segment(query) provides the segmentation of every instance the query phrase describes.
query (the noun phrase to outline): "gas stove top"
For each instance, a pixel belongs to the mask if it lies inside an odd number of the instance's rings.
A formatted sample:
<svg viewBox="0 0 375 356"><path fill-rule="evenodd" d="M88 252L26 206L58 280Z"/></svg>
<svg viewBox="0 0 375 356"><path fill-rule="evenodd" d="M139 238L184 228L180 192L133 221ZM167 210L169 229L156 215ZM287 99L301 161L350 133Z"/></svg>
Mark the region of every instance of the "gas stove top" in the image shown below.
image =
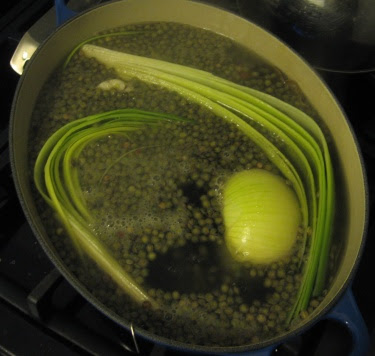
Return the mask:
<svg viewBox="0 0 375 356"><path fill-rule="evenodd" d="M129 354L154 355L180 355L184 353L167 350L160 346L135 338L133 334L108 319L84 299L66 282L43 252L25 219L12 182L9 159L8 134L9 118L12 100L19 77L10 67L9 63L18 43L25 31L53 5L52 1L46 0L22 0L11 2L1 2L0 7L0 43L1 93L0 100L3 114L0 120L0 214L1 221L0 238L0 355L95 355L125 355ZM370 196L370 214L368 236L362 258L353 285L353 292L371 335L373 352L375 341L375 292L371 287L375 266L374 251L375 220L371 209L374 204L373 193L375 186L375 113L371 106L375 91L375 72L348 74L328 72L320 72L323 78L335 94L347 115L360 144L367 171ZM279 355L348 355L351 347L350 335L346 329L332 322L322 321L305 333L279 346L275 352ZM205 2L214 3L241 15L240 2L235 0L213 0Z"/></svg>

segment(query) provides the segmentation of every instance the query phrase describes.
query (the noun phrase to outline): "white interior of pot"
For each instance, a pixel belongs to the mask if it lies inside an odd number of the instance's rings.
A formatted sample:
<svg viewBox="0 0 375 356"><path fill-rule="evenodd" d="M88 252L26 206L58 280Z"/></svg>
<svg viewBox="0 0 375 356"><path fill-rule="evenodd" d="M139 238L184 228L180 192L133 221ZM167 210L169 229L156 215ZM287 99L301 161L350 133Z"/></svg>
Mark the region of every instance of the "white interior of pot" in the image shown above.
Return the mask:
<svg viewBox="0 0 375 356"><path fill-rule="evenodd" d="M189 1L177 0L131 0L111 3L93 10L68 23L51 37L36 53L28 68L24 73L13 116L12 147L17 147L13 153L19 187L22 196L28 203L28 208L32 207L27 171L27 139L31 113L41 87L50 74L76 44L99 31L131 23L150 21L171 21L185 23L215 31L229 37L254 51L297 83L326 124L332 134L338 155L337 159L342 175L344 195L347 200L346 228L341 239L347 242L340 268L326 298L312 316L322 311L345 285L359 253L365 224L365 192L363 171L354 138L342 112L329 91L311 68L294 53L268 33L247 21L222 10ZM36 210L31 208L30 213L35 215Z"/></svg>

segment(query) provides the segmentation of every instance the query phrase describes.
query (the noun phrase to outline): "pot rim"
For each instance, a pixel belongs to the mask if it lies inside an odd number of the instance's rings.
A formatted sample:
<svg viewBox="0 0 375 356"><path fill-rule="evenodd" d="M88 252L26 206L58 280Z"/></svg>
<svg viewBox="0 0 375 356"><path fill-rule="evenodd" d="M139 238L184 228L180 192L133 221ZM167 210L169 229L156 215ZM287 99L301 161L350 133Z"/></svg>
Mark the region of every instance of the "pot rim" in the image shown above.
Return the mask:
<svg viewBox="0 0 375 356"><path fill-rule="evenodd" d="M54 39L57 33L63 32L66 27L75 22L79 22L86 15L117 2L128 2L133 0L116 0L99 4L79 14L54 30L37 49L31 59L26 63L24 71L17 85L11 109L9 132L10 158L11 168L16 191L27 220L35 236L46 254L66 280L80 294L97 309L116 323L130 332L134 329L136 334L150 341L178 350L208 353L216 353L241 352L259 350L271 346L276 346L297 335L305 332L322 319L329 311L333 309L344 293L350 286L358 267L365 243L369 214L369 200L368 185L365 167L359 144L352 126L336 97L320 75L294 50L276 35L244 18L227 10L223 10L231 15L245 20L260 30L268 33L279 41L285 47L313 70L315 74L325 86L338 106L355 142L355 147L362 170L363 184L365 193L364 204L364 223L358 255L346 279L338 293L315 316L289 331L270 339L257 343L247 345L224 347L204 346L185 343L176 341L151 333L146 330L136 327L95 298L81 281L72 274L42 235L38 221L30 209L27 200L24 196L23 188L20 182L15 156L16 139L14 134L16 122L16 110L19 94L22 89L27 73L32 70L33 63L38 60L38 55L48 43ZM177 0L183 2L193 2L198 6L214 8L213 4L198 3L197 1ZM158 3L165 0L153 0Z"/></svg>

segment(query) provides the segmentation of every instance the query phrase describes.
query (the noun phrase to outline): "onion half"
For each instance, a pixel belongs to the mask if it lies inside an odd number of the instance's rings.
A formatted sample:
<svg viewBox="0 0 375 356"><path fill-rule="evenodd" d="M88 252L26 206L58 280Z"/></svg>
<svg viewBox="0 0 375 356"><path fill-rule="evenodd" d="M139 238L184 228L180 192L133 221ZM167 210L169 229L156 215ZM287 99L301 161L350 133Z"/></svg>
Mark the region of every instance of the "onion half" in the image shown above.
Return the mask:
<svg viewBox="0 0 375 356"><path fill-rule="evenodd" d="M235 260L242 262L250 262L258 264L267 264L281 259L289 254L296 240L298 230L301 220L301 213L297 198L294 192L286 183L284 179L268 171L260 169L252 169L233 174L225 184L223 195L223 215L225 227L225 239L227 247Z"/></svg>

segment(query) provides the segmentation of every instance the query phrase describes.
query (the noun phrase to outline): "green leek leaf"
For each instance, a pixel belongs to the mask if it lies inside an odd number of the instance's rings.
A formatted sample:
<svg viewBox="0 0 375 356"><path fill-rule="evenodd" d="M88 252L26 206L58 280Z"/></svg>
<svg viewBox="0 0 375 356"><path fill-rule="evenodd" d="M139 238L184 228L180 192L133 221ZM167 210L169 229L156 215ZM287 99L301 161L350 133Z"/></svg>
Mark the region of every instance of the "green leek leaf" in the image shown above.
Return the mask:
<svg viewBox="0 0 375 356"><path fill-rule="evenodd" d="M132 299L141 304L146 300L156 307L156 304L122 267L93 232L90 226L94 219L86 205L78 178L77 170L73 168L73 160L77 158L87 144L110 134L123 135L135 130L144 129L145 125L151 125L163 121L185 121L187 120L171 115L138 110L124 109L93 115L68 123L51 135L42 148L36 160L34 168L34 182L39 192L46 201L56 212L61 222L80 253L85 253L93 259L103 271L107 273Z"/></svg>

